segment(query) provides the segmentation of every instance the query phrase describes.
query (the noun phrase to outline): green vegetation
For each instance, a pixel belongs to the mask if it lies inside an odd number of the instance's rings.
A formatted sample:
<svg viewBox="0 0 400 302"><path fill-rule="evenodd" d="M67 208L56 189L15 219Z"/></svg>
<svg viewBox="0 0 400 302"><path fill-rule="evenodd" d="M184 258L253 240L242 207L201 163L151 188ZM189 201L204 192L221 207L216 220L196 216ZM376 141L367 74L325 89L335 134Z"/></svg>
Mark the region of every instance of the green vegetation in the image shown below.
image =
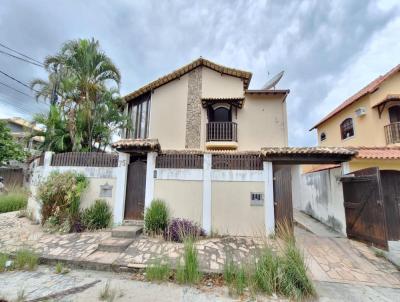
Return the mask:
<svg viewBox="0 0 400 302"><path fill-rule="evenodd" d="M375 256L380 258L384 258L385 256L385 255L384 251L378 249L376 250L375 251Z"/></svg>
<svg viewBox="0 0 400 302"><path fill-rule="evenodd" d="M199 270L198 254L194 244L194 240L191 238L186 238L184 242L184 254L183 256L184 264L183 266L179 263L177 267L176 275L176 279L178 283L185 284L195 284L199 282L201 278L201 274Z"/></svg>
<svg viewBox="0 0 400 302"><path fill-rule="evenodd" d="M6 165L12 160L22 161L26 158L28 154L24 151L22 146L13 138L11 134L11 130L7 127L6 123L0 120L0 165Z"/></svg>
<svg viewBox="0 0 400 302"><path fill-rule="evenodd" d="M269 295L276 294L285 296L296 301L315 296L316 293L313 284L307 274L307 268L301 251L295 246L294 241L287 241L282 256L275 254L271 249L266 246L258 257L247 265L237 265L231 260L226 262L224 269L224 279L228 286L231 294L242 295L247 287L253 293L261 293Z"/></svg>
<svg viewBox="0 0 400 302"><path fill-rule="evenodd" d="M121 76L119 71L112 61L101 49L99 42L93 39L79 39L66 42L57 54L46 57L44 63L48 76L48 80L36 79L31 82L31 87L37 92L35 97L51 103L50 114L44 114L34 117L37 122L46 126L46 133L39 133L46 138L40 149L57 152L80 151L91 151L95 149L105 149L110 142L114 133L128 125L128 118L120 109L123 105L123 101L119 94L119 87Z"/></svg>
<svg viewBox="0 0 400 302"><path fill-rule="evenodd" d="M21 270L35 270L38 264L38 258L37 254L30 250L26 249L21 249L17 251L15 259L15 268Z"/></svg>
<svg viewBox="0 0 400 302"><path fill-rule="evenodd" d="M83 211L82 216L82 221L84 225L87 229L93 230L106 228L110 226L112 219L112 213L110 208L106 201L100 199L95 201L93 205Z"/></svg>
<svg viewBox="0 0 400 302"><path fill-rule="evenodd" d="M28 193L24 190L21 188L16 187L9 190L11 191L6 194L2 195L0 195L0 213L2 213L20 210L26 208L27 204L28 197Z"/></svg>
<svg viewBox="0 0 400 302"><path fill-rule="evenodd" d="M0 253L0 272L4 272L6 269L6 262L7 262L9 258L6 254Z"/></svg>
<svg viewBox="0 0 400 302"><path fill-rule="evenodd" d="M161 262L163 261L158 260L146 267L146 279L149 281L167 281L171 275L171 270L170 266L168 262L164 263Z"/></svg>
<svg viewBox="0 0 400 302"><path fill-rule="evenodd" d="M147 208L145 212L144 223L145 229L147 233L152 234L160 234L167 228L169 220L169 210L165 202L161 200L153 200L149 208Z"/></svg>
<svg viewBox="0 0 400 302"><path fill-rule="evenodd" d="M111 288L111 284L109 279L101 290L99 295L99 299L102 301L113 302L116 296L116 290Z"/></svg>
<svg viewBox="0 0 400 302"><path fill-rule="evenodd" d="M79 205L81 196L88 184L88 182L84 175L68 172L62 173L54 172L38 187L38 195L42 203L41 213L42 219L42 224L46 223L51 227L55 228L60 227L66 232L73 231L82 231L83 228L81 222Z"/></svg>

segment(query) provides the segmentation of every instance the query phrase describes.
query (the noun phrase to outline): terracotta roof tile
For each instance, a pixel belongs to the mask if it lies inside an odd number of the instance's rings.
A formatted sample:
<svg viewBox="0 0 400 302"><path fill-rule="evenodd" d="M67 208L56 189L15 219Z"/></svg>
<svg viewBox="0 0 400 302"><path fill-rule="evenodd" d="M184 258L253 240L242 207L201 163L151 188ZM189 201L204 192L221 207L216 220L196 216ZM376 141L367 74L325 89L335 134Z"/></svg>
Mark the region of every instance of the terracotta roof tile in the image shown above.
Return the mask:
<svg viewBox="0 0 400 302"><path fill-rule="evenodd" d="M128 101L165 84L182 76L188 72L200 66L205 66L209 68L218 72L237 77L242 78L244 83L244 89L248 88L252 75L252 73L247 71L240 70L223 66L200 57L196 60L150 83L125 96L124 99Z"/></svg>
<svg viewBox="0 0 400 302"><path fill-rule="evenodd" d="M132 149L140 151L160 151L161 149L160 145L157 139L122 139L112 144L112 147L117 149L118 150L122 150L127 149L132 150Z"/></svg>
<svg viewBox="0 0 400 302"><path fill-rule="evenodd" d="M400 71L400 64L399 64L384 75L377 78L371 82L355 94L346 100L340 105L326 116L323 119L310 129L310 131L316 128L323 123L341 111L355 102L362 97L368 94L372 93L377 90L382 83L391 76L397 72Z"/></svg>
<svg viewBox="0 0 400 302"><path fill-rule="evenodd" d="M318 155L355 155L356 151L348 148L336 147L270 147L266 148L261 148L261 152L263 156L274 155Z"/></svg>
<svg viewBox="0 0 400 302"><path fill-rule="evenodd" d="M353 149L358 151L358 154L354 157L357 159L383 159L387 160L400 159L400 147L359 147Z"/></svg>
<svg viewBox="0 0 400 302"><path fill-rule="evenodd" d="M337 168L342 166L339 164L322 164L324 165L319 165L305 172L306 173L310 173L322 171Z"/></svg>

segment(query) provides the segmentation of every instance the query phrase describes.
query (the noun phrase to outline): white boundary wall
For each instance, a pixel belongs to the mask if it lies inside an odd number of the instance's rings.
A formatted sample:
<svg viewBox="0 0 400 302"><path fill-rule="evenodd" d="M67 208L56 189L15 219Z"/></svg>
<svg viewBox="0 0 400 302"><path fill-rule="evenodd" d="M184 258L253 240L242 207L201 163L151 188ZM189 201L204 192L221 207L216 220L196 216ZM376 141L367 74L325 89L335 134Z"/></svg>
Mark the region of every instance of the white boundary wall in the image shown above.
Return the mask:
<svg viewBox="0 0 400 302"><path fill-rule="evenodd" d="M113 210L114 220L116 224L122 223L124 212L126 185L127 169L129 162L129 154L119 153L118 167L90 167L68 166L51 166L52 152L46 152L44 158L44 162L43 166L38 166L39 158L32 162L30 167L32 174L30 181L30 186L31 194L28 201L28 209L36 220L40 221L40 212L41 206L40 201L37 197L37 190L40 183L42 182L54 171L62 172L71 171L85 175L89 181L89 185L83 194L81 200L81 206L86 207L90 205L97 199L102 199L106 200ZM112 186L110 197L104 197L100 196L101 186L105 185Z"/></svg>
<svg viewBox="0 0 400 302"><path fill-rule="evenodd" d="M346 235L346 224L342 184L340 178L342 175L342 168L338 167L333 169L324 170L316 172L300 174L300 170L296 173L292 173L292 186L293 204L294 208L304 212L345 235ZM293 166L293 169L300 169L300 166ZM301 176L293 178L296 174Z"/></svg>

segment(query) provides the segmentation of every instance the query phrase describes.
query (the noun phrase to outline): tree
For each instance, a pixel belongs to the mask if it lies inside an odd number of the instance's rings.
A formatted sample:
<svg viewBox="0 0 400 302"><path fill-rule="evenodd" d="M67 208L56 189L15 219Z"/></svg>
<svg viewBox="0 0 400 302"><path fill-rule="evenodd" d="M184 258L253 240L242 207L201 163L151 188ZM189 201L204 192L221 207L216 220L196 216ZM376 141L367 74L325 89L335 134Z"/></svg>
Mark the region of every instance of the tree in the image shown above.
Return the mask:
<svg viewBox="0 0 400 302"><path fill-rule="evenodd" d="M20 144L18 144L12 136L10 130L7 126L5 122L0 121L0 165L4 165L8 164L12 160L21 161L25 159L27 155Z"/></svg>
<svg viewBox="0 0 400 302"><path fill-rule="evenodd" d="M31 87L37 91L36 98L50 99L54 105L58 106L68 132L72 147L72 151L90 151L94 148L105 147L110 141L115 130L126 125L128 120L121 111L122 100L119 96L120 73L109 57L102 52L98 41L93 40L79 39L65 43L58 54L47 57L44 63L49 75L47 81L37 79L31 82ZM112 84L116 83L117 87L108 88ZM53 97L56 92L56 98Z"/></svg>

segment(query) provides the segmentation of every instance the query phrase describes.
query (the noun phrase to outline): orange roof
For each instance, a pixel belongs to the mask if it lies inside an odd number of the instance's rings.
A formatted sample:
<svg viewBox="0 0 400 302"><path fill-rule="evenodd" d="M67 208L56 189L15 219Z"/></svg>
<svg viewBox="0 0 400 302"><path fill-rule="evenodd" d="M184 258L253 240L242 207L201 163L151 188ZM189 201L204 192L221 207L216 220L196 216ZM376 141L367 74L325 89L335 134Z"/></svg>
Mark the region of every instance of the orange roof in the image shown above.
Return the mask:
<svg viewBox="0 0 400 302"><path fill-rule="evenodd" d="M321 164L323 165L319 165L305 172L306 173L311 173L325 170L337 168L342 166L339 164Z"/></svg>
<svg viewBox="0 0 400 302"><path fill-rule="evenodd" d="M200 66L205 66L220 73L236 77L243 78L244 88L245 89L249 88L248 87L253 73L245 71L227 67L222 65L217 64L201 57L194 61L148 84L144 86L125 96L124 99L128 101L165 84L180 77L194 69Z"/></svg>
<svg viewBox="0 0 400 302"><path fill-rule="evenodd" d="M400 64L399 64L384 75L382 77L382 75L377 78L371 82L355 94L346 100L340 105L326 116L323 119L310 129L310 131L316 128L329 119L338 113L358 100L362 97L368 94L375 92L384 81L397 72L400 71Z"/></svg>
<svg viewBox="0 0 400 302"><path fill-rule="evenodd" d="M353 148L358 152L356 156L354 157L357 159L383 159L387 160L400 159L400 147L360 147L356 148Z"/></svg>

